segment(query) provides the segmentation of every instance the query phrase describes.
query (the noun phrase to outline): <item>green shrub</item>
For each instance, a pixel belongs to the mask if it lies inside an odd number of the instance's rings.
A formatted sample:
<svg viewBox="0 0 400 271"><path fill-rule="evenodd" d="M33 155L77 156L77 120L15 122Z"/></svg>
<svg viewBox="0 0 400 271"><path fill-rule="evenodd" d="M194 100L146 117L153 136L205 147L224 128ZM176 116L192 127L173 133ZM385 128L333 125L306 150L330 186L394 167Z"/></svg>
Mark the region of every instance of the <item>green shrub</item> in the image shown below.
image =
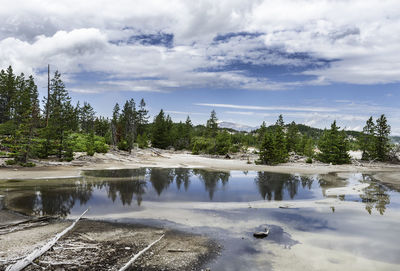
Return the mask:
<svg viewBox="0 0 400 271"><path fill-rule="evenodd" d="M119 150L129 151L128 150L128 146L129 148L127 141L125 140L121 140L123 141L118 142L117 146Z"/></svg>
<svg viewBox="0 0 400 271"><path fill-rule="evenodd" d="M15 165L17 162L13 159L9 160L7 160L4 162L8 165Z"/></svg>
<svg viewBox="0 0 400 271"><path fill-rule="evenodd" d="M26 167L35 167L36 165L36 164L32 162L29 162L25 163L20 163L21 166Z"/></svg>
<svg viewBox="0 0 400 271"><path fill-rule="evenodd" d="M313 158L309 157L306 159L306 163L311 164L313 163L312 159Z"/></svg>
<svg viewBox="0 0 400 271"><path fill-rule="evenodd" d="M149 140L146 134L142 134L144 135L138 135L136 140L138 144L139 148L147 148L148 146L148 142Z"/></svg>
<svg viewBox="0 0 400 271"><path fill-rule="evenodd" d="M192 153L195 154L205 153L210 154L214 153L215 147L215 143L213 139L212 138L198 137L194 137L192 140L193 147L192 149Z"/></svg>

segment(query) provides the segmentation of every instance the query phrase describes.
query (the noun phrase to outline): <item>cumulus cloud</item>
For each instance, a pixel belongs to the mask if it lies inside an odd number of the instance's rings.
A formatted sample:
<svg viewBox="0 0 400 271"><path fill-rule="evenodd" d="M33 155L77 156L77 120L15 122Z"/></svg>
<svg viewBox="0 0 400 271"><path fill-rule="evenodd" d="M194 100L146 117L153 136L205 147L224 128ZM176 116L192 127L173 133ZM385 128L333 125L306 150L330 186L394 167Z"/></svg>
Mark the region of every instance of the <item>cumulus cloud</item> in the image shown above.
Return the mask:
<svg viewBox="0 0 400 271"><path fill-rule="evenodd" d="M267 90L290 89L305 85L318 85L339 82L358 84L370 84L398 82L400 77L400 54L397 47L399 43L400 17L398 10L398 1L360 0L349 1L313 0L291 1L287 0L221 1L194 1L172 0L167 2L159 0L134 1L121 0L116 3L112 1L98 0L77 1L17 0L1 4L7 7L0 10L0 65L4 67L11 64L19 71L40 75L39 71L49 62L65 73L73 83L77 73L84 71L103 73L106 81L120 77L125 80L126 90L139 91L168 91L181 88L200 88L204 87ZM285 67L294 77L290 82L277 80L269 75L268 70L272 66ZM104 92L104 83L93 82L84 92ZM109 83L109 90L123 90L122 82ZM254 69L265 68L265 73L254 74ZM153 79L139 81L144 77Z"/></svg>

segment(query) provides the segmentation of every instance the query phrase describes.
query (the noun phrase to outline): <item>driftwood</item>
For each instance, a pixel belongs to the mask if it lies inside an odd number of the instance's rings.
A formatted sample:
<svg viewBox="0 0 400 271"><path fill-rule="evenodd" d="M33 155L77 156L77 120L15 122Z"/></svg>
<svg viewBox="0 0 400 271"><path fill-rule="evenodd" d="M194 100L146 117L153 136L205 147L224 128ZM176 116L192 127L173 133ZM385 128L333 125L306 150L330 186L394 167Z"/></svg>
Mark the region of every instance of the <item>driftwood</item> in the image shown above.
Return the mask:
<svg viewBox="0 0 400 271"><path fill-rule="evenodd" d="M81 218L90 209L88 209L82 213L69 227L65 229L60 233L58 234L52 239L43 246L31 252L29 255L15 263L14 265L7 267L6 271L18 271L22 270L33 262L34 260L42 255L54 246L55 243L72 229L73 229L76 224Z"/></svg>
<svg viewBox="0 0 400 271"><path fill-rule="evenodd" d="M133 258L126 263L123 267L119 269L119 271L123 271L128 270L128 269L135 260L139 257L145 252L150 249L153 245L160 241L164 236L164 233L160 238L153 242L144 249L139 252L140 253L135 254Z"/></svg>
<svg viewBox="0 0 400 271"><path fill-rule="evenodd" d="M43 216L45 217L40 217L36 219L30 219L14 223L11 223L0 227L0 235L2 235L21 230L33 227L42 226L47 225L51 219L54 219L54 217Z"/></svg>

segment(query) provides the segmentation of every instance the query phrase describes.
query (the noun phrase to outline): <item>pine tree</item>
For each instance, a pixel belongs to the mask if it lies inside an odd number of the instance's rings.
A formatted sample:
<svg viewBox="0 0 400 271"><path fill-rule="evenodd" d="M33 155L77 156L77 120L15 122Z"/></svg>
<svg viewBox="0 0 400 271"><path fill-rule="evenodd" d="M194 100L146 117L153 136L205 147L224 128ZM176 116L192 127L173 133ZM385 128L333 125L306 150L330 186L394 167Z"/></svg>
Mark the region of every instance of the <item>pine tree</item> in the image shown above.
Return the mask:
<svg viewBox="0 0 400 271"><path fill-rule="evenodd" d="M161 148L163 149L168 147L169 141L168 127L167 120L165 116L164 111L161 109L159 113L155 118L153 123L152 136L151 138L152 146L157 148Z"/></svg>
<svg viewBox="0 0 400 271"><path fill-rule="evenodd" d="M137 134L139 135L143 135L146 131L146 126L148 123L149 116L148 115L148 110L145 109L146 104L143 98L142 98L139 105L139 109L137 112Z"/></svg>
<svg viewBox="0 0 400 271"><path fill-rule="evenodd" d="M322 136L319 141L319 148L320 152L318 156L319 160L326 163L339 164L345 164L350 162L350 157L348 153L347 153L349 149L348 145L348 141L344 132L345 131L339 131L340 127L336 126L336 121L334 121L331 126L331 130L325 130Z"/></svg>
<svg viewBox="0 0 400 271"><path fill-rule="evenodd" d="M112 144L115 148L119 142L119 129L118 129L120 117L120 108L118 103L116 103L113 109L113 111L111 123Z"/></svg>
<svg viewBox="0 0 400 271"><path fill-rule="evenodd" d="M259 157L259 162L262 164L273 165L277 163L276 158L276 150L275 145L276 147L274 135L268 132L264 135L264 137L261 145Z"/></svg>
<svg viewBox="0 0 400 271"><path fill-rule="evenodd" d="M265 121L263 121L261 126L260 127L257 132L258 132L258 137L259 145L261 146L262 143L264 139L265 134L267 133L267 129Z"/></svg>
<svg viewBox="0 0 400 271"><path fill-rule="evenodd" d="M137 126L136 121L137 117L136 114L135 103L133 99L131 99L125 103L120 116L123 134L123 139L126 143L126 150L130 152L132 151L134 141L136 137L136 130Z"/></svg>
<svg viewBox="0 0 400 271"><path fill-rule="evenodd" d="M375 125L372 116L367 120L367 121L365 126L364 126L362 134L360 138L360 145L362 152L362 159L365 160L373 159L376 155L376 148Z"/></svg>
<svg viewBox="0 0 400 271"><path fill-rule="evenodd" d="M39 104L37 87L32 76L31 76L26 81L22 73L17 79L18 83L14 103L14 120L16 127L14 138L15 160L23 164L26 164L28 158L33 156L34 148L33 139L35 135L37 127L39 126L40 111Z"/></svg>
<svg viewBox="0 0 400 271"><path fill-rule="evenodd" d="M380 161L386 161L388 158L388 154L390 149L389 138L391 128L389 124L388 126L387 120L384 114L383 113L376 121L376 156Z"/></svg>
<svg viewBox="0 0 400 271"><path fill-rule="evenodd" d="M231 138L230 134L226 131L223 131L223 132L218 133L216 137L216 145L215 149L216 153L220 155L224 155L228 153L231 146Z"/></svg>
<svg viewBox="0 0 400 271"><path fill-rule="evenodd" d="M283 163L287 161L288 157L288 153L286 145L286 140L284 130L284 124L282 115L280 115L275 125L274 134L275 151L276 161L278 163Z"/></svg>
<svg viewBox="0 0 400 271"><path fill-rule="evenodd" d="M71 100L65 87L64 83L61 79L61 75L57 70L51 80L50 88L49 111L49 122L47 134L47 149L49 149L50 140L53 139L56 147L58 157L61 158L63 157L64 141L68 136L68 132L71 128L70 126L74 112L73 108L70 102Z"/></svg>
<svg viewBox="0 0 400 271"><path fill-rule="evenodd" d="M207 136L213 138L215 138L217 134L218 130L218 121L215 110L212 110L209 120L207 120L206 128Z"/></svg>
<svg viewBox="0 0 400 271"><path fill-rule="evenodd" d="M79 121L82 132L87 134L91 133L94 128L95 112L93 108L90 104L85 101L83 106L79 111Z"/></svg>
<svg viewBox="0 0 400 271"><path fill-rule="evenodd" d="M298 127L294 121L290 123L288 127L287 138L287 151L290 152L296 152L297 148L296 147L299 143L300 139Z"/></svg>

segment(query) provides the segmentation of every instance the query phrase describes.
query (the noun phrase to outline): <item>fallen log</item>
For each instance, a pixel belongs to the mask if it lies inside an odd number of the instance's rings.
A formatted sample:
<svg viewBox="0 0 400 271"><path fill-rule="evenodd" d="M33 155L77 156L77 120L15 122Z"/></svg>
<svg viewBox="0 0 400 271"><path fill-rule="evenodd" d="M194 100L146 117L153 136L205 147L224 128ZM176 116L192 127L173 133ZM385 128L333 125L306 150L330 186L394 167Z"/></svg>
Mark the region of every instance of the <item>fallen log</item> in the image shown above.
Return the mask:
<svg viewBox="0 0 400 271"><path fill-rule="evenodd" d="M71 230L81 218L90 209L88 209L82 213L69 227L65 229L60 233L58 234L52 239L43 246L33 251L27 256L21 260L20 260L13 265L7 267L6 271L19 271L23 269L32 263L35 259L39 257L49 250L51 248L52 248L57 241Z"/></svg>
<svg viewBox="0 0 400 271"><path fill-rule="evenodd" d="M160 238L153 242L144 249L139 252L140 253L135 254L133 258L126 263L123 267L119 269L119 271L123 271L128 270L128 269L135 260L139 257L145 252L150 249L153 245L160 241L164 236L166 234L163 234Z"/></svg>

